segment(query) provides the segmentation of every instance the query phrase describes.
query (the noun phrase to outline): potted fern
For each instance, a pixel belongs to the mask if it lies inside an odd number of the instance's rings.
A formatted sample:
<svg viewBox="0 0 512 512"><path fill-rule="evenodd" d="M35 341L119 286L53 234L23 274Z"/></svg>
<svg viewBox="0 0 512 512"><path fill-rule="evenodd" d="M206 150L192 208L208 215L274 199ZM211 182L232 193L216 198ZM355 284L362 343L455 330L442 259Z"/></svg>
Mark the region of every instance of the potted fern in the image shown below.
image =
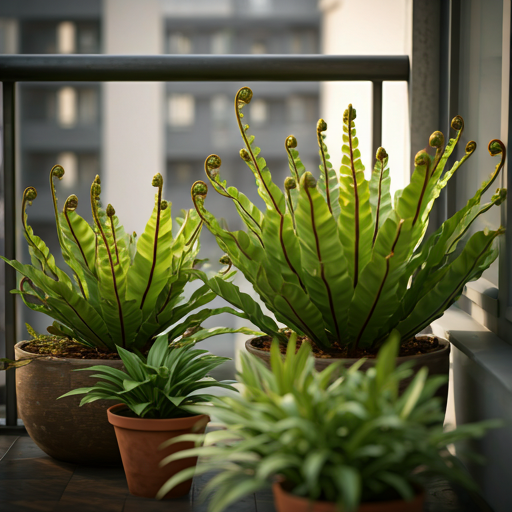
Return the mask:
<svg viewBox="0 0 512 512"><path fill-rule="evenodd" d="M194 475L215 471L214 475L203 491L210 512L220 512L247 494L272 486L277 512L419 512L423 511L424 485L431 476L443 477L474 489L475 485L446 447L457 440L482 436L488 428L500 426L501 422L491 421L468 425L454 430L443 431L443 413L440 398L433 396L436 389L446 378L442 376L427 377L428 369L422 368L401 397L398 383L411 373L410 363L395 368L401 335L395 329L380 350L375 368L362 373L360 361L348 369L335 362L321 372L316 372L309 344L303 344L296 354L296 334L290 336L283 361L276 341L271 350L271 372L257 357L243 353L238 381L243 384L242 394L218 399L212 407L194 406L196 413L211 414L226 424L226 429L199 435L185 435L169 440L165 446L194 441L197 447L167 456L162 465L194 456L202 456L198 469L186 469L170 479L159 492L159 497Z"/></svg>
<svg viewBox="0 0 512 512"><path fill-rule="evenodd" d="M73 390L58 398L85 394L79 406L101 400L113 400L118 403L107 410L108 420L114 427L120 449L129 489L132 495L154 498L164 483L181 470L195 467L197 457L188 458L160 467L159 462L164 458L185 449L193 448L193 443L186 442L169 445L164 452L158 448L165 441L187 433L203 433L209 420L208 415L191 412L190 406L210 401L213 397L206 392L208 388L219 387L236 391L228 381L217 381L207 376L209 372L229 359L208 354L206 350L194 349L195 341L175 342L169 345L167 336L163 335L154 343L146 358L118 347L118 352L125 366L124 371L105 366L94 366L80 370L98 372L88 377L99 379L93 386ZM165 495L166 499L188 494L193 479L181 483Z"/></svg>
<svg viewBox="0 0 512 512"><path fill-rule="evenodd" d="M86 410L78 409L78 399L73 403L56 402L57 397L74 388L87 386L87 379L83 373L70 370L101 364L120 370L124 365L117 352L117 347L139 354L145 354L159 334L171 327L167 335L170 342L190 335L196 341L218 334L229 332L253 332L246 329L202 328L200 323L212 316L227 312L246 318L244 314L230 307L206 308L216 295L205 284L184 296L185 288L196 277L185 272L195 267L202 221L193 209L176 219L175 233L171 216L171 204L163 199L163 177L158 173L151 182L157 190L153 211L142 235L138 238L125 232L111 204L104 208L100 206L101 182L97 175L91 186L90 201L93 221L91 225L76 212L78 201L76 195L69 196L59 212L54 181L64 177L64 169L58 165L51 169L50 182L58 237L63 258L69 269L69 274L58 267L45 242L34 233L27 220L26 209L37 196L36 188L30 186L24 191L22 206L22 226L31 257L31 264L8 261L22 276L17 293L31 310L47 314L55 320L46 339L19 342L16 347L16 358L22 361L41 353L49 356L39 358L16 372L18 411L30 435L42 450L57 459L75 463L102 464L120 463L120 456L113 430L107 422L105 412L107 404L100 400ZM232 278L232 272L221 274L222 279Z"/></svg>
<svg viewBox="0 0 512 512"><path fill-rule="evenodd" d="M243 121L243 109L252 99L252 90L243 86L235 96L235 111L244 146L239 154L254 174L258 191L266 206L263 212L243 194L223 180L220 173L221 159L215 154L205 160L205 172L211 186L216 192L233 202L247 230L233 232L225 229L205 207L208 185L200 180L192 186L192 199L200 217L234 265L243 273L265 305L287 329L281 331L273 319L265 316L253 298L217 277L209 278L199 271L194 272L218 294L241 309L268 336L247 341L247 349L268 362L271 338L277 336L285 348L287 335L292 330L313 344L318 368L325 366L335 359L348 358L349 364L359 357L374 357L379 347L394 328L401 333L401 356L412 357L420 366L426 364L433 373L448 373L449 343L445 340L416 336L458 299L466 283L479 277L498 256L497 238L504 232L504 228L476 232L467 241L465 236L475 219L506 198L506 190L498 189L489 203L481 204L482 195L492 186L504 164L506 151L501 140L489 142L489 154L502 157L494 171L467 204L430 236L425 236L433 204L454 173L476 150L476 142L467 143L464 157L449 169L444 169L464 129L463 119L458 115L451 123L457 135L445 145L442 132L434 132L428 141L436 155L430 156L425 149L417 153L410 183L391 198L388 156L384 148L378 148L375 166L369 181L365 178L355 126L356 111L350 104L344 114L343 155L339 173L333 169L324 139L327 125L321 118L316 126L321 166L317 179L302 165L295 136L286 137L285 144L291 175L284 180L284 191L274 182L265 161ZM368 358L366 365L375 364Z"/></svg>

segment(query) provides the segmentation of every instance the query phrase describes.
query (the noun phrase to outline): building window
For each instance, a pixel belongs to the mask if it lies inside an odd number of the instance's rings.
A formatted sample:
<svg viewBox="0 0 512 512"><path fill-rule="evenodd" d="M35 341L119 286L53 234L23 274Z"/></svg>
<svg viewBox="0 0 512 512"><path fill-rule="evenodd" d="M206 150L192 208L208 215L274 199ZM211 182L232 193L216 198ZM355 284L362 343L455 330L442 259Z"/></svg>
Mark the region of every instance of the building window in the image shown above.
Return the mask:
<svg viewBox="0 0 512 512"><path fill-rule="evenodd" d="M57 95L57 121L60 126L65 128L69 128L75 125L77 120L77 98L76 89L72 87L65 87L58 90Z"/></svg>
<svg viewBox="0 0 512 512"><path fill-rule="evenodd" d="M99 42L98 31L97 27L88 25L78 25L78 52L82 54L93 54L99 52Z"/></svg>
<svg viewBox="0 0 512 512"><path fill-rule="evenodd" d="M317 53L317 36L315 32L311 31L301 31L300 33L296 33L291 36L290 43L290 52L296 54L308 54Z"/></svg>
<svg viewBox="0 0 512 512"><path fill-rule="evenodd" d="M85 125L89 125L96 124L98 120L98 95L96 89L80 89L78 93L78 123Z"/></svg>
<svg viewBox="0 0 512 512"><path fill-rule="evenodd" d="M171 33L168 38L168 53L173 54L192 54L192 42L190 38L186 35L182 33Z"/></svg>
<svg viewBox="0 0 512 512"><path fill-rule="evenodd" d="M173 183L184 184L189 183L191 178L192 172L192 165L189 163L177 163L172 171L173 177Z"/></svg>
<svg viewBox="0 0 512 512"><path fill-rule="evenodd" d="M211 100L211 112L212 120L215 126L224 126L228 123L229 119L230 109L231 103L226 95L222 94L218 94L213 96Z"/></svg>
<svg viewBox="0 0 512 512"><path fill-rule="evenodd" d="M57 163L62 166L65 172L65 177L62 181L63 186L67 188L73 188L77 185L78 181L78 159L76 153L70 152L63 152L57 155Z"/></svg>
<svg viewBox="0 0 512 512"><path fill-rule="evenodd" d="M68 54L75 53L76 49L76 25L72 22L67 21L57 24L57 49L58 53L64 54Z"/></svg>
<svg viewBox="0 0 512 512"><path fill-rule="evenodd" d="M271 11L272 4L271 0L249 0L249 8L251 13L254 14L265 14Z"/></svg>
<svg viewBox="0 0 512 512"><path fill-rule="evenodd" d="M286 102L287 116L287 120L290 124L307 123L314 123L317 117L316 98L293 95L287 98Z"/></svg>
<svg viewBox="0 0 512 512"><path fill-rule="evenodd" d="M223 31L212 34L211 45L211 54L227 54L231 53L231 33L227 31Z"/></svg>
<svg viewBox="0 0 512 512"><path fill-rule="evenodd" d="M250 121L256 125L261 125L266 123L268 119L268 107L266 101L261 99L254 99L250 104Z"/></svg>
<svg viewBox="0 0 512 512"><path fill-rule="evenodd" d="M195 102L194 97L190 94L170 94L168 100L168 121L170 126L181 128L193 126L195 115Z"/></svg>
<svg viewBox="0 0 512 512"><path fill-rule="evenodd" d="M267 53L267 49L265 43L264 43L260 41L256 41L252 43L251 48L251 53L254 54L263 54Z"/></svg>

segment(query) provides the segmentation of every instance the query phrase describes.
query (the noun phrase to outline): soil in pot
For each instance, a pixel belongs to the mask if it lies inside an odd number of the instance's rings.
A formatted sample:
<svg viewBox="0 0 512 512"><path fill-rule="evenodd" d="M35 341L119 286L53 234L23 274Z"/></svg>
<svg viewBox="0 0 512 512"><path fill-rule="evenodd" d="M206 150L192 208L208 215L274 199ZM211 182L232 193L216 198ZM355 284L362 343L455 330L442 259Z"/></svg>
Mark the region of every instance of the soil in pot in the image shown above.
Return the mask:
<svg viewBox="0 0 512 512"><path fill-rule="evenodd" d="M189 433L204 433L209 417L202 415L172 419L147 419L134 417L127 412L127 408L123 403L108 408L108 421L114 426L121 454L129 489L132 495L149 498L154 498L164 483L181 470L195 466L197 462L197 457L189 458L175 461L162 467L158 465L164 458L179 451L195 447L193 442L182 442L170 445L160 450L160 446L163 442L175 437ZM178 485L166 495L165 499L175 498L187 494L190 490L192 483L191 479Z"/></svg>
<svg viewBox="0 0 512 512"><path fill-rule="evenodd" d="M449 361L450 345L448 341L442 338L431 335L418 335L402 345L397 360L397 365L411 360L414 364L413 369L419 370L422 366L427 366L429 370L429 375L444 375L448 378L449 370ZM317 347L304 336L299 336L297 342L297 351L302 343L311 343L315 360L315 367L319 372L334 362L342 361L344 367L349 367L362 357L367 358L361 367L363 371L375 365L378 349L372 350L358 350L356 357L347 357L347 349L342 347L334 354L328 354ZM272 340L269 335L256 338L252 338L246 341L246 350L259 358L270 368L270 348ZM446 405L448 392L448 383L439 388L436 395L442 398ZM404 390L414 378L414 374L400 382L400 391ZM279 347L284 356L287 347L283 344Z"/></svg>
<svg viewBox="0 0 512 512"><path fill-rule="evenodd" d="M277 512L338 512L339 509L335 503L325 502L320 501L316 502L312 502L306 498L299 497L292 494L286 490L281 482L275 482L273 486L274 501ZM356 512L423 512L424 493L420 493L412 501L394 500L387 501L362 503Z"/></svg>
<svg viewBox="0 0 512 512"><path fill-rule="evenodd" d="M121 458L113 427L108 422L106 411L112 402L101 400L79 407L82 396L72 396L57 400L58 397L73 389L90 386L93 382L90 376L95 372L72 371L97 365L105 365L122 370L123 364L116 354L100 353L72 342L23 342L17 343L15 349L16 359L32 358L35 354L41 355L29 364L16 370L16 382L18 413L31 437L42 450L55 459L76 464L107 466L121 466Z"/></svg>

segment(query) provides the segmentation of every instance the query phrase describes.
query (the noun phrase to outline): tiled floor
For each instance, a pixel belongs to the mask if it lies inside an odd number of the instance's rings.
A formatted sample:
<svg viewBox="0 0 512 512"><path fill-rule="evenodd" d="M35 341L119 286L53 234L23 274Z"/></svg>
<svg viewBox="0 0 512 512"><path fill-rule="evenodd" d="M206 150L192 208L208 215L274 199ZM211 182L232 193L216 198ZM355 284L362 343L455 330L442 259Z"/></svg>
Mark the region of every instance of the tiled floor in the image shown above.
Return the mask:
<svg viewBox="0 0 512 512"><path fill-rule="evenodd" d="M0 512L165 512L206 512L207 505L198 502L198 497L209 476L194 479L191 495L177 500L167 501L158 501L134 497L129 494L122 468L94 468L74 465L56 461L45 454L26 436L0 436ZM456 492L446 482L436 481L428 488L424 512L488 512L491 510L483 504L478 505L464 492ZM228 512L275 512L271 492L267 491L252 495L230 507Z"/></svg>

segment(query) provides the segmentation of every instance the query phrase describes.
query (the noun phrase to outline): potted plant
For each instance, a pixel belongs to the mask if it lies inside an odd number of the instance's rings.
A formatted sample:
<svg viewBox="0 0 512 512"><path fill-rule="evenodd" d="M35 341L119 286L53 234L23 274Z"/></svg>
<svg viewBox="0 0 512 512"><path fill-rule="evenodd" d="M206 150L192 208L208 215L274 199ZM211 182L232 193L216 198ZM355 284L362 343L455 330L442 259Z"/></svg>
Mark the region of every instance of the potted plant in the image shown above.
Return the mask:
<svg viewBox="0 0 512 512"><path fill-rule="evenodd" d="M154 498L162 485L178 471L195 466L198 457L181 459L162 468L158 464L165 455L169 456L181 450L192 448L193 444L189 442L175 443L163 452L157 449L166 440L191 432L203 433L209 420L207 415L190 412L190 406L209 401L213 397L200 391L213 387L221 387L236 391L227 380L219 382L206 376L210 371L229 359L208 354L206 350L194 349L195 341L169 343L164 334L158 338L148 353L147 358L118 347L120 357L124 364L125 371L101 365L80 369L97 372L89 377L102 379L92 386L73 390L58 398L84 394L79 406L101 400L114 400L119 403L108 409L108 421L114 426L130 491L132 495ZM177 497L188 493L192 483L190 479L173 488L165 497Z"/></svg>
<svg viewBox="0 0 512 512"><path fill-rule="evenodd" d="M428 370L423 366L403 395L399 395L399 381L411 373L411 362L395 368L401 334L395 329L380 350L376 366L363 373L360 369L362 359L347 370L338 361L320 372L315 370L310 344L303 344L296 354L296 334L290 335L284 362L276 341L271 348L271 372L257 357L243 353L238 381L244 385L241 395L219 398L213 408L195 407L195 411L211 414L226 424L226 429L201 435L186 435L167 441L166 446L191 440L205 445L168 456L161 464L171 463L193 455L202 457L195 474L217 471L204 490L205 497L213 493L209 500L208 512L219 512L243 496L272 485L277 512L417 512L423 511L424 481L431 476L440 476L470 487L475 486L446 446L460 439L482 436L487 428L499 426L497 421L469 425L450 431L443 431L441 399L432 395L446 378L442 376L427 377ZM158 498L194 474L194 468L184 470L169 480L159 492Z"/></svg>
<svg viewBox="0 0 512 512"><path fill-rule="evenodd" d="M208 186L200 180L192 186L192 198L198 214L236 267L240 270L277 320L313 344L318 368L328 365L335 359L348 358L348 365L361 356L372 358L393 328L401 333L401 356L410 356L419 366L428 365L432 373L448 374L449 343L445 340L416 336L458 299L466 283L479 277L498 256L497 239L504 229L477 231L466 241L466 234L476 218L505 199L506 190L498 189L489 203L480 205L482 195L492 186L504 164L506 151L500 140L489 142L489 152L502 158L493 173L468 203L429 237L424 239L433 204L451 177L476 149L475 141L468 142L464 157L446 171L445 166L462 134L464 123L459 115L451 122L457 136L445 146L442 132L434 132L428 141L436 153L432 157L424 149L415 156L415 168L409 184L391 198L388 156L384 148L378 148L375 167L369 182L365 177L355 125L356 111L350 104L344 114L343 156L339 173L334 170L324 141L327 124L321 118L316 126L321 165L318 179L305 169L300 159L295 137L289 136L285 141L291 175L284 180L284 193L272 180L271 173L243 122L242 108L252 100L252 90L243 86L235 97L235 112L245 147L239 153L255 176L257 189L266 206L264 213L242 193L222 180L219 172L221 161L217 155L210 155L205 161L205 172L214 190L233 202L248 230L232 232L224 228L205 207ZM286 337L273 320L265 315L249 295L243 295L233 284L196 272L215 292L244 311L267 336L247 341L247 349L268 362L271 338L277 336L285 350ZM374 364L374 360L368 359L366 365Z"/></svg>
<svg viewBox="0 0 512 512"><path fill-rule="evenodd" d="M18 411L31 437L47 454L64 461L91 464L120 464L120 456L113 430L106 419L106 403L99 401L85 411L76 407L79 401L57 402L56 398L74 388L87 386L84 374L70 371L100 363L120 370L124 364L117 354L117 346L136 353L146 353L158 335L172 326L168 334L169 342L193 333L193 339L200 340L221 333L238 331L225 328L201 329L201 323L211 316L226 312L246 317L230 307L205 308L216 296L207 285L202 285L184 297L185 286L196 277L184 271L194 267L199 249L199 238L202 222L193 209L176 219L177 228L174 234L170 203L163 199L163 177L158 173L151 182L157 190L153 212L141 237L126 234L111 204L105 209L100 207L101 184L98 175L91 185L90 199L93 221L92 226L76 212L78 201L76 195L69 196L59 212L54 181L64 176L64 169L57 165L51 169L50 182L58 237L64 260L69 267L70 275L58 267L45 242L35 235L27 220L26 208L37 196L36 188L29 187L24 191L22 206L22 224L31 257L31 265L5 260L23 276L16 292L28 307L55 319L47 339L19 342L16 347L16 359L22 359L43 353L50 357L40 358L16 372ZM223 280L233 276L232 272L221 275ZM253 332L242 328L241 332Z"/></svg>

